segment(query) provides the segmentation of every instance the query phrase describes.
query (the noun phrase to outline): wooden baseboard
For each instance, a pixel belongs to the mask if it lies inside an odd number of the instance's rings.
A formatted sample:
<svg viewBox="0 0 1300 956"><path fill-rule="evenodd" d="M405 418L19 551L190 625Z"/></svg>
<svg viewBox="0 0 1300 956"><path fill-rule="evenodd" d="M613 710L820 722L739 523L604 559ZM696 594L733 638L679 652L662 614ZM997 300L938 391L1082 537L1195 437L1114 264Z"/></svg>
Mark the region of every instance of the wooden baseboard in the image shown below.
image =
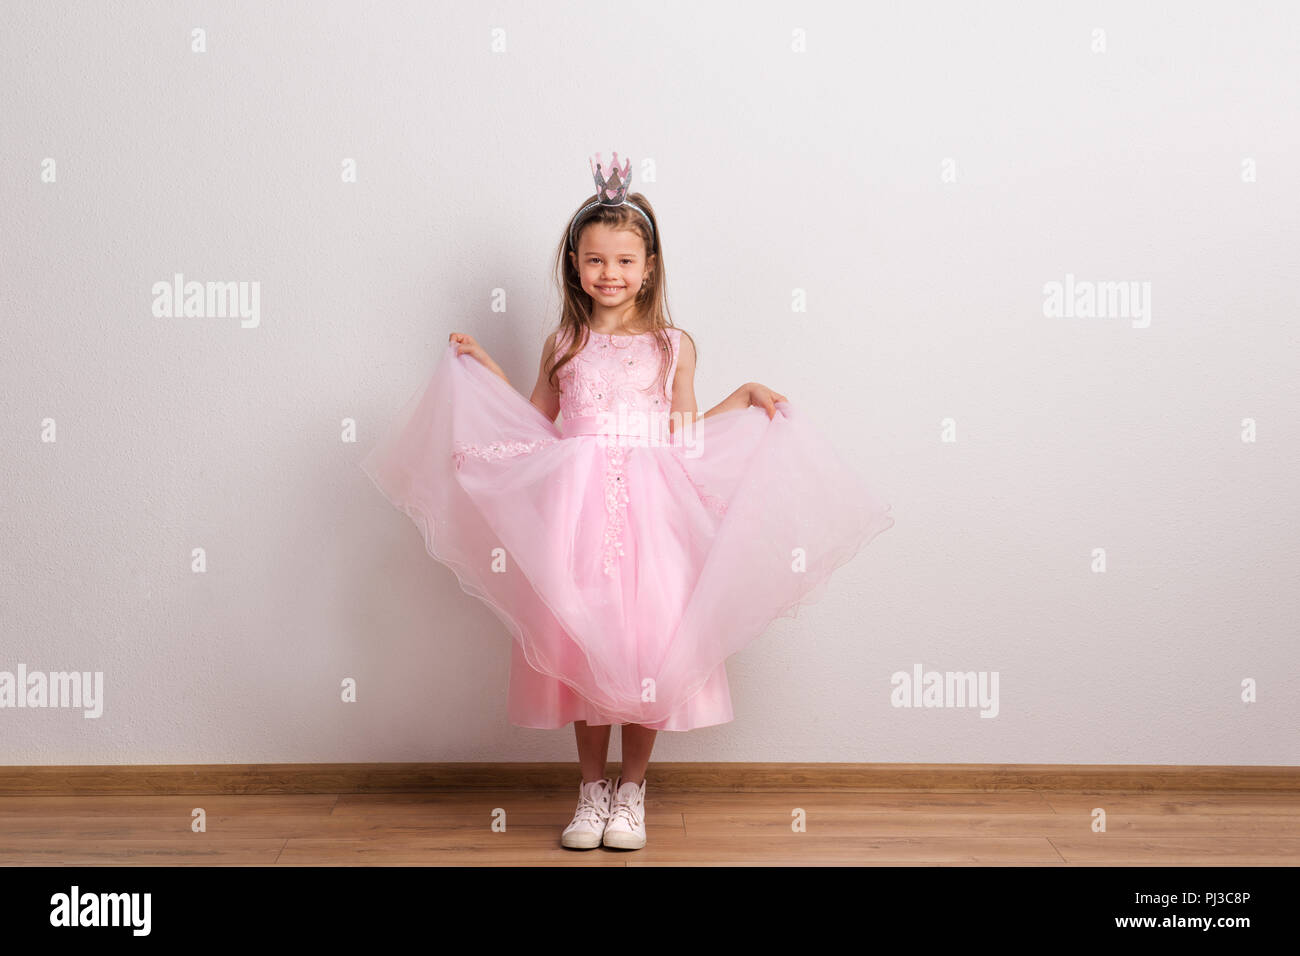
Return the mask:
<svg viewBox="0 0 1300 956"><path fill-rule="evenodd" d="M895 764L813 763L651 763L646 779L659 791L945 791L1165 791L1300 792L1300 766ZM0 767L0 795L50 795L222 793L237 794L407 792L528 788L571 789L580 776L575 763L395 763L339 764L155 765L103 765ZM620 764L611 761L607 773L616 775Z"/></svg>

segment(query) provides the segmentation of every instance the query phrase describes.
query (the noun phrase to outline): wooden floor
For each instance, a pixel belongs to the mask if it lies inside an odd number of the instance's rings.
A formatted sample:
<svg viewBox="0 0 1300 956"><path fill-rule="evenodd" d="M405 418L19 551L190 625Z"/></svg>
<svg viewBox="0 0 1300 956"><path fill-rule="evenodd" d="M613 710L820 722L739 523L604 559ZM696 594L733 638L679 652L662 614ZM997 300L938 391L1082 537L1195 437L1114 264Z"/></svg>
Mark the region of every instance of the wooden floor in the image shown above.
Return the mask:
<svg viewBox="0 0 1300 956"><path fill-rule="evenodd" d="M1064 791L1025 790L996 792L656 791L647 785L648 844L643 850L565 850L557 841L576 808L576 789L355 794L0 796L0 865L507 865L643 866L664 865L1031 865L1078 866L1300 865L1300 793ZM1093 808L1105 809L1107 833L1092 832ZM206 833L191 832L191 811L206 811ZM791 832L792 810L806 811L807 832ZM505 811L505 832L492 831L494 809Z"/></svg>

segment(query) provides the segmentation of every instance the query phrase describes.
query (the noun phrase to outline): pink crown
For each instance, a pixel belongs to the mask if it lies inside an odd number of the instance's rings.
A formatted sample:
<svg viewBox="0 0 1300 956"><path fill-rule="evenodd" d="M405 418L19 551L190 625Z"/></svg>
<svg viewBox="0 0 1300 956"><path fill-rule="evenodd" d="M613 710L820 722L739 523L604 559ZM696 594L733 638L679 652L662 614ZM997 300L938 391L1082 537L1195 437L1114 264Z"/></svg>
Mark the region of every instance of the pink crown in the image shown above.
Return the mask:
<svg viewBox="0 0 1300 956"><path fill-rule="evenodd" d="M598 202L603 205L619 205L624 202L631 178L631 165L630 158L625 160L622 170L619 169L618 155L616 150L613 154L613 166L607 178L602 175L601 153L595 153L595 162L590 164L595 183Z"/></svg>

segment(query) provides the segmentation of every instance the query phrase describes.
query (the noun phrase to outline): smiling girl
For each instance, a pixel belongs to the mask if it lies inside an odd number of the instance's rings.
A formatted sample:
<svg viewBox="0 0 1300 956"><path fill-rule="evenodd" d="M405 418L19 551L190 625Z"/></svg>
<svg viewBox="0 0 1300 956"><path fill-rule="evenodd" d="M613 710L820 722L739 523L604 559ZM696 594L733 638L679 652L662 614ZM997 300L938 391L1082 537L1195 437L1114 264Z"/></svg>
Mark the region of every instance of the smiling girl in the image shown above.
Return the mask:
<svg viewBox="0 0 1300 956"><path fill-rule="evenodd" d="M543 344L532 396L526 401L473 336L452 331L441 362L361 465L392 503L417 522L430 555L452 568L464 590L487 603L513 636L507 713L516 726L552 729L574 724L580 770L579 805L560 842L569 848L645 846L645 775L658 731L688 731L734 720L724 663L776 620L819 598L832 572L893 523L889 505L875 496L785 396L759 383L746 383L701 415L694 392L695 341L668 319L661 229L647 197L629 192L631 160L606 170L598 154L591 167L597 188L569 219L555 259L562 306L557 328ZM622 773L613 781L605 773L612 725L622 725Z"/></svg>

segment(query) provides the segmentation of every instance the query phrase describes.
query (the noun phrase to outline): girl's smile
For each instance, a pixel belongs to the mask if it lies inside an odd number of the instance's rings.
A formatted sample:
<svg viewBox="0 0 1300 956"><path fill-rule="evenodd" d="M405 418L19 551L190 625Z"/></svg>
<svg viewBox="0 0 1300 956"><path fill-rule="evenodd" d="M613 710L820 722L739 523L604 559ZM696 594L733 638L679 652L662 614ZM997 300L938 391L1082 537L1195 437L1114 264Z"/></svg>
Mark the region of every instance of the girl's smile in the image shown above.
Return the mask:
<svg viewBox="0 0 1300 956"><path fill-rule="evenodd" d="M623 327L631 317L636 297L653 266L653 256L647 261L644 241L635 231L615 228L603 223L594 223L583 230L579 238L579 255L570 254L582 287L593 300L593 317L596 327Z"/></svg>

